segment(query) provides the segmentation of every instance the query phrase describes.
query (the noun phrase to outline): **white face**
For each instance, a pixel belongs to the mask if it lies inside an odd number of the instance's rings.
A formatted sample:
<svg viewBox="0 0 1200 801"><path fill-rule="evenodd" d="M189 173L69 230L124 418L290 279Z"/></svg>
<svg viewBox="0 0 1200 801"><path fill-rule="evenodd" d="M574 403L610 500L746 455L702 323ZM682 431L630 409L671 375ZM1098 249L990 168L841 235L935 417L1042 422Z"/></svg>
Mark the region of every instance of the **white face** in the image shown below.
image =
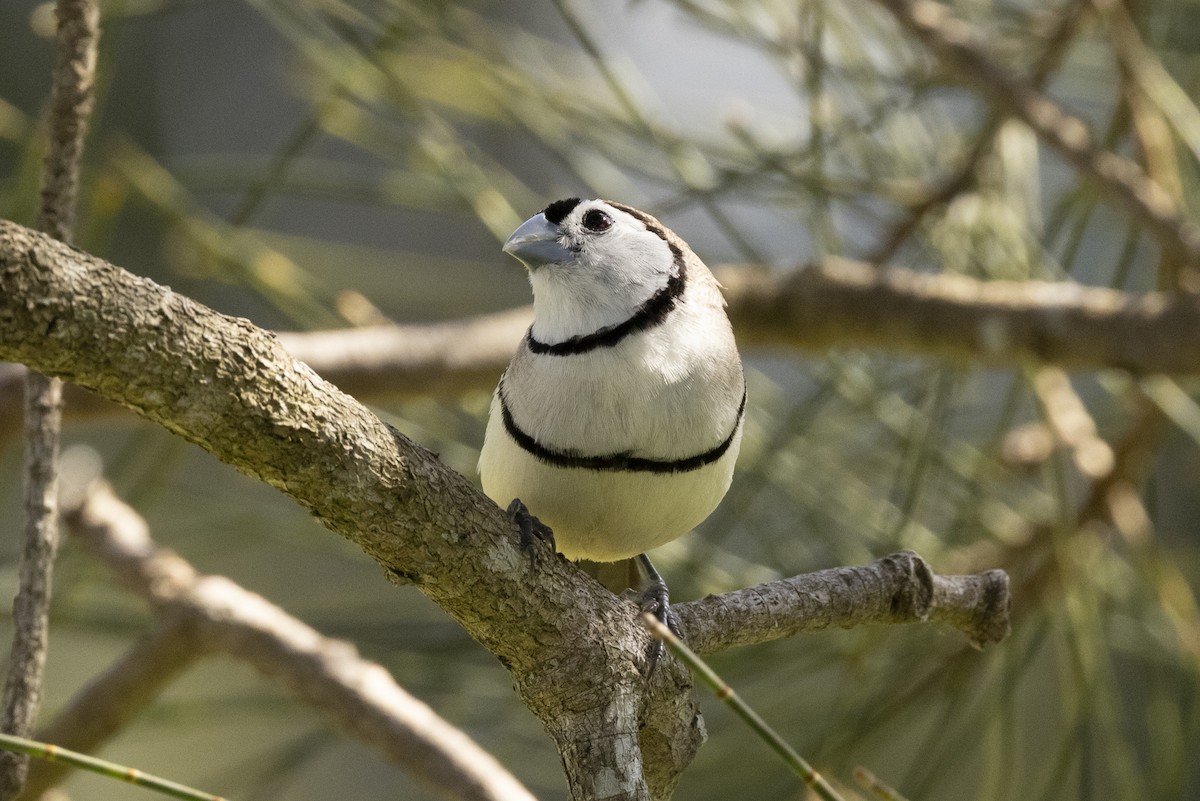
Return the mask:
<svg viewBox="0 0 1200 801"><path fill-rule="evenodd" d="M569 208L570 200L551 204L543 213L550 224L557 225L557 243L565 249L564 259L541 264L529 270L535 298L535 334L552 341L592 332L599 328L618 324L629 318L649 298L666 284L675 269L675 257L665 240L637 218L601 200L585 200Z"/></svg>

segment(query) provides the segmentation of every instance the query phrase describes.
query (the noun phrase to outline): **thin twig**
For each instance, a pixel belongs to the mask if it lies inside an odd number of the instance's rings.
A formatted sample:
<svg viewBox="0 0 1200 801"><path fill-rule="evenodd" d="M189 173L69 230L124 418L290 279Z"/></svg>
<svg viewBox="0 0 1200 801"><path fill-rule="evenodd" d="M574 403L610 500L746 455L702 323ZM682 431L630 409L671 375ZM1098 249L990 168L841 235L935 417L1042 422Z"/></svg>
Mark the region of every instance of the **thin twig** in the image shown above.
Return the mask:
<svg viewBox="0 0 1200 801"><path fill-rule="evenodd" d="M908 551L886 556L864 566L830 568L672 606L691 647L701 654L793 636L799 632L874 624L934 622L960 629L976 647L1004 640L1009 631L1010 594L1008 576L998 569L967 576L936 575L920 556Z"/></svg>
<svg viewBox="0 0 1200 801"><path fill-rule="evenodd" d="M25 382L25 530L19 570L20 584L13 606L14 633L0 716L0 730L20 737L31 733L40 706L47 647L53 564L57 545L57 502L58 456L61 425L62 381L30 371ZM95 0L59 0L56 10L58 25L49 128L50 139L42 177L42 198L37 228L64 242L72 242L82 149L93 102L100 11ZM0 754L0 800L18 796L28 773L29 757L8 750Z"/></svg>
<svg viewBox="0 0 1200 801"><path fill-rule="evenodd" d="M153 543L145 520L117 497L103 480L92 482L73 505L64 504L64 518L72 534L119 575L126 585L151 603L162 621L154 639L169 643L181 625L191 638L190 658L216 652L230 654L288 686L292 692L434 790L440 797L462 801L532 801L532 795L495 758L417 699L405 692L383 667L361 658L350 643L328 638L257 595L223 577L199 575L182 557ZM130 719L129 707L144 706L171 676L151 675L145 685L123 681L115 666L106 679L98 680L73 699L51 730L62 741L95 749Z"/></svg>

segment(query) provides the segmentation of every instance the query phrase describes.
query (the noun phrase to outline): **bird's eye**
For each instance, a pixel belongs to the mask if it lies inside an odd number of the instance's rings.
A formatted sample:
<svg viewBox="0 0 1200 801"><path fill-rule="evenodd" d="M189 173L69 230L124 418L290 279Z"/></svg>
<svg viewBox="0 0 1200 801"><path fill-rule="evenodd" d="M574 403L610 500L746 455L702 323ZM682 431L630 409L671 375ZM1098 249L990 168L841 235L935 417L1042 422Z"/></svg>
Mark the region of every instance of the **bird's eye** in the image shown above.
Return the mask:
<svg viewBox="0 0 1200 801"><path fill-rule="evenodd" d="M592 209L585 213L582 219L583 226L589 231L598 233L609 229L614 223L613 217L598 209Z"/></svg>

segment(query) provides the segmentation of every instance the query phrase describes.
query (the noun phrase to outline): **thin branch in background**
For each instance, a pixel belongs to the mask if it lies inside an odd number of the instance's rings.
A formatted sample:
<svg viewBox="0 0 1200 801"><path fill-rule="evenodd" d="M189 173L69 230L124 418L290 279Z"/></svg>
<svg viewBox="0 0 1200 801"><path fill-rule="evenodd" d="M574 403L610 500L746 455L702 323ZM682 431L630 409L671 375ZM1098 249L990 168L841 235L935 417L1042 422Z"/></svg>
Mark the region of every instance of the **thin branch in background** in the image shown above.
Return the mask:
<svg viewBox="0 0 1200 801"><path fill-rule="evenodd" d="M1008 116L992 108L970 151L957 171L927 189L923 197L910 205L903 219L886 234L868 261L881 264L890 261L903 244L919 227L928 214L937 208L944 206L956 197L969 190L975 181L980 164L993 147L996 138ZM1074 0L1061 12L1058 24L1048 37L1044 50L1032 69L1029 80L1034 87L1041 89L1057 68L1074 40L1086 3L1079 0Z"/></svg>
<svg viewBox="0 0 1200 801"><path fill-rule="evenodd" d="M877 0L907 29L941 58L956 68L963 77L1030 126L1045 143L1139 219L1154 236L1165 253L1188 266L1179 286L1192 291L1200 290L1200 228L1180 215L1177 205L1165 189L1134 162L1096 145L1084 121L1067 113L1060 105L1031 83L1016 78L991 58L969 26L952 16L947 8L930 0Z"/></svg>
<svg viewBox="0 0 1200 801"><path fill-rule="evenodd" d="M876 266L832 258L824 263L780 276L759 267L715 270L725 290L729 316L741 346L791 346L814 350L836 347L880 348L993 364L1050 363L1069 369L1111 367L1139 374L1194 372L1200 364L1200 330L1193 327L1200 305L1194 296L1154 292L1141 295L1063 282L979 280L955 274L927 274L897 268L881 271Z"/></svg>
<svg viewBox="0 0 1200 801"><path fill-rule="evenodd" d="M188 662L210 653L224 653L248 663L267 676L277 679L304 701L446 799L477 801L532 801L532 795L497 760L419 700L406 693L383 667L362 658L350 643L325 637L261 597L220 576L199 575L183 558L152 541L144 518L115 495L107 482L96 480L66 488L75 500L64 499L64 519L74 537L118 575L125 585L152 604L160 627L74 697L41 737L82 750L96 750L122 729ZM30 783L42 792L64 777L56 765L37 771ZM189 641L187 648L177 648L180 636ZM141 678L131 682L127 674L132 671Z"/></svg>
<svg viewBox="0 0 1200 801"><path fill-rule="evenodd" d="M1036 396L1042 405L1051 431L1060 444L1069 449L1073 463L1080 474L1091 481L1097 481L1112 473L1115 463L1113 449L1099 436L1096 424L1080 398L1071 386L1069 378L1064 371L1055 367L1044 367L1037 370L1031 381Z"/></svg>
<svg viewBox="0 0 1200 801"><path fill-rule="evenodd" d="M62 381L29 371L25 384L25 529L19 569L19 589L13 604L14 633L0 716L0 731L23 737L31 732L40 706L49 632L49 612L53 566L58 540L57 526L58 456L61 425ZM72 242L82 149L93 104L100 14L96 0L59 0L56 10L58 24L49 127L49 145L44 163L38 228L65 243ZM0 799L15 798L24 786L29 766L29 756L9 751L0 753Z"/></svg>

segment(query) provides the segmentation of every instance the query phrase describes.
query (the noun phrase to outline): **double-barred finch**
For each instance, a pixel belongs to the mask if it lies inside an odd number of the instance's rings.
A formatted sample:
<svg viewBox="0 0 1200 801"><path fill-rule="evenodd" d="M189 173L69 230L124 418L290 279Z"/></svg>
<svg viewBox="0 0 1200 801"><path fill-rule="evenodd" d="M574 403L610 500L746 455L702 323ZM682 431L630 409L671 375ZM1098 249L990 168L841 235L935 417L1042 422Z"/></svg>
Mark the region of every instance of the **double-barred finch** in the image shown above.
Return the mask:
<svg viewBox="0 0 1200 801"><path fill-rule="evenodd" d="M484 492L502 505L519 498L533 515L552 530L557 549L568 558L610 563L636 556L688 533L711 513L729 488L741 438L746 399L742 367L717 281L685 242L651 216L620 203L572 198L553 203L515 230L502 249L527 265L534 296L534 321L495 391L479 464ZM665 587L660 598L665 615Z"/></svg>

